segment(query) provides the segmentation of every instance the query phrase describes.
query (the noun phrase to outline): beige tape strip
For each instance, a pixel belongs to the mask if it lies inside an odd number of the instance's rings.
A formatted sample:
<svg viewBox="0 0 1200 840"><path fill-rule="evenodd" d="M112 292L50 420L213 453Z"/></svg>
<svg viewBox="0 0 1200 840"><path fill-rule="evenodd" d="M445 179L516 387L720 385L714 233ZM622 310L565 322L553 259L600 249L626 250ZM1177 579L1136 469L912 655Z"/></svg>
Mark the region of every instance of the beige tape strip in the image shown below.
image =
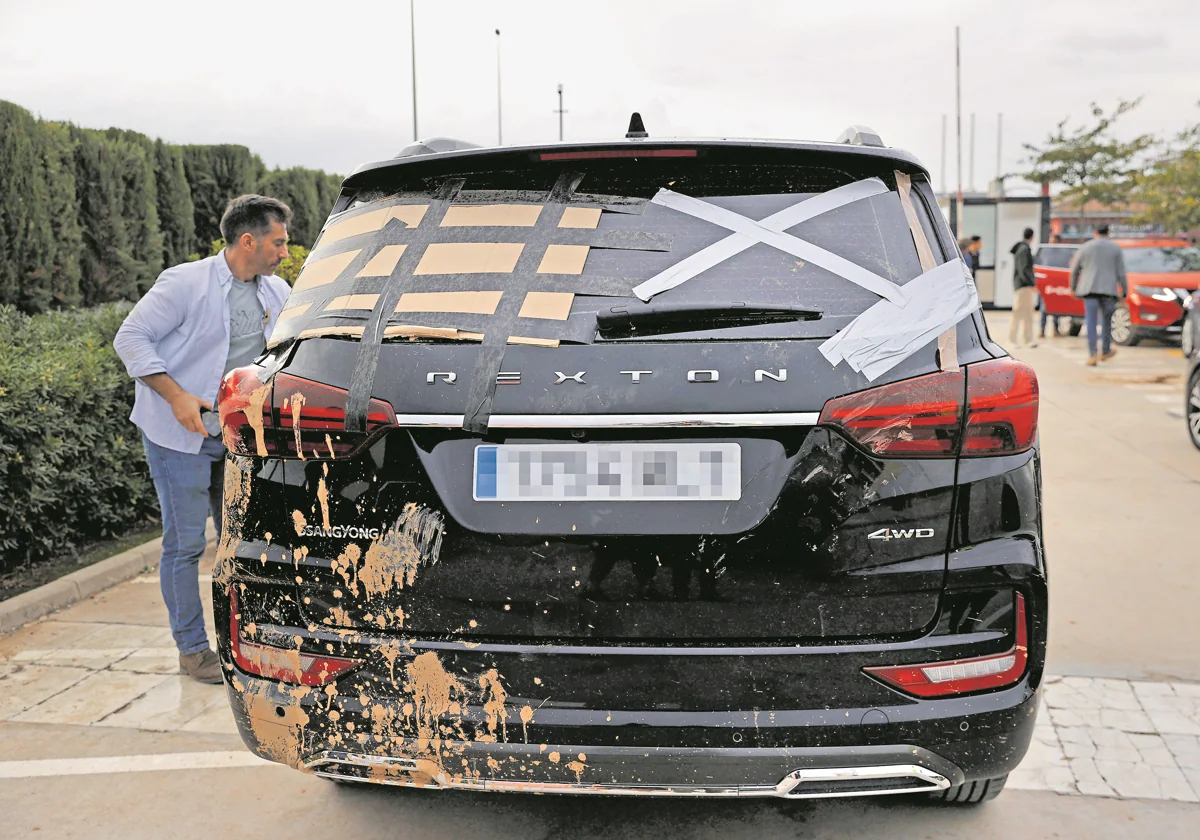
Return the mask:
<svg viewBox="0 0 1200 840"><path fill-rule="evenodd" d="M574 293L540 292L527 292L518 315L523 318L535 318L565 321L569 317L574 297Z"/></svg>
<svg viewBox="0 0 1200 840"><path fill-rule="evenodd" d="M403 254L407 246L403 244L385 246L378 251L355 277L363 277L390 276L394 270L400 258Z"/></svg>
<svg viewBox="0 0 1200 840"><path fill-rule="evenodd" d="M430 243L414 271L414 275L483 273L512 273L524 247L524 243Z"/></svg>
<svg viewBox="0 0 1200 840"><path fill-rule="evenodd" d="M285 306L279 317L278 321L283 321L304 314L312 305L307 303L288 308Z"/></svg>
<svg viewBox="0 0 1200 840"><path fill-rule="evenodd" d="M570 245L552 244L548 246L538 269L538 273L561 274L581 274L590 249L588 245Z"/></svg>
<svg viewBox="0 0 1200 840"><path fill-rule="evenodd" d="M566 207L558 225L559 228L571 228L594 229L598 226L602 211L600 208Z"/></svg>
<svg viewBox="0 0 1200 840"><path fill-rule="evenodd" d="M386 328L384 332L385 338L436 338L478 342L483 340L483 334L446 328L438 328L410 325L394 325ZM300 333L297 338L302 339L320 337L343 336L361 338L365 330L363 326L348 326L346 327L326 327L309 329ZM559 347L559 341L532 337L510 336L507 343L515 345L525 345L554 348ZM269 343L268 349L276 345Z"/></svg>
<svg viewBox="0 0 1200 840"><path fill-rule="evenodd" d="M936 262L926 235L920 223L910 197L911 181L909 174L898 171L894 171L901 203L916 247L923 272L929 271L936 267ZM941 371L956 372L960 369L957 359L957 336L956 327L950 327L938 336L938 361Z"/></svg>
<svg viewBox="0 0 1200 840"><path fill-rule="evenodd" d="M457 205L449 207L440 225L446 227L506 226L515 227L534 227L543 209L542 205L502 204L490 205Z"/></svg>
<svg viewBox="0 0 1200 840"><path fill-rule="evenodd" d="M507 343L511 345L525 345L552 348L556 348L560 345L558 340L516 336L509 336Z"/></svg>
<svg viewBox="0 0 1200 840"><path fill-rule="evenodd" d="M305 263L293 288L293 292L299 292L333 282L341 273L359 254L361 250L351 250L314 261L310 260Z"/></svg>
<svg viewBox="0 0 1200 840"><path fill-rule="evenodd" d="M351 236L381 230L391 219L399 219L411 228L419 225L428 207L427 203L418 205L399 205L368 212L349 218L335 221L323 230L316 245L326 245Z"/></svg>
<svg viewBox="0 0 1200 840"><path fill-rule="evenodd" d="M326 311L333 310L373 310L381 295L375 294L357 294L336 297L325 307Z"/></svg>
<svg viewBox="0 0 1200 840"><path fill-rule="evenodd" d="M493 315L502 296L502 291L473 291L464 292L405 293L401 295L396 307L395 312L424 312Z"/></svg>
<svg viewBox="0 0 1200 840"><path fill-rule="evenodd" d="M364 326L347 326L343 327L324 327L312 328L302 331L296 338L301 339L325 336L351 336L361 338L365 330Z"/></svg>

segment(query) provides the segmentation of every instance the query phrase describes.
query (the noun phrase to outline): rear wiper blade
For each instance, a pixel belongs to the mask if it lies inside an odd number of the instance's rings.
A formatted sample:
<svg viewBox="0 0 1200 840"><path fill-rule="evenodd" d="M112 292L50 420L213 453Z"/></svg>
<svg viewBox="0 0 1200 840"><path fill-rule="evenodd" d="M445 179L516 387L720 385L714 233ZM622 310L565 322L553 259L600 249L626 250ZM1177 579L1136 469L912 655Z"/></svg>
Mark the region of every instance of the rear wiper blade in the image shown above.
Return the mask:
<svg viewBox="0 0 1200 840"><path fill-rule="evenodd" d="M605 337L616 337L638 335L652 335L677 332L816 320L823 316L820 310L784 304L759 304L735 301L721 303L679 302L674 303L624 304L602 309L597 314L598 332Z"/></svg>

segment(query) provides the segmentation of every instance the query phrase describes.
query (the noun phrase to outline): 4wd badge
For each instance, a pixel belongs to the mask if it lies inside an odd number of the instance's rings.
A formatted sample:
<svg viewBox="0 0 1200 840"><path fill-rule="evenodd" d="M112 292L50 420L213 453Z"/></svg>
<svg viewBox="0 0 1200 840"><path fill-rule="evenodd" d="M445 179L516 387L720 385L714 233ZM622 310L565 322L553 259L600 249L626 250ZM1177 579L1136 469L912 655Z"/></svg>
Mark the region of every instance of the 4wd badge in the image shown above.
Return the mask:
<svg viewBox="0 0 1200 840"><path fill-rule="evenodd" d="M897 529L883 528L868 534L868 539L892 540L893 539L919 539L932 538L934 535L934 529L930 528L908 529Z"/></svg>

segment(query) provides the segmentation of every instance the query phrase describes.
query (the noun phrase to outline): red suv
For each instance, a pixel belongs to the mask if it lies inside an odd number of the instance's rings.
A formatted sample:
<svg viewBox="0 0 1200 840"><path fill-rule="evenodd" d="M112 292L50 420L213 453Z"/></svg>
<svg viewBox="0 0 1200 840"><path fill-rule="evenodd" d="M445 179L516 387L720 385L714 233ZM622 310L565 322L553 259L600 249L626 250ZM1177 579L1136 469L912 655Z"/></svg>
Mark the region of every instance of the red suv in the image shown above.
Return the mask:
<svg viewBox="0 0 1200 840"><path fill-rule="evenodd" d="M1143 338L1164 339L1181 335L1184 313L1183 303L1200 285L1200 250L1182 239L1114 239L1123 249L1129 289L1127 300L1119 302L1112 319L1112 337L1116 343L1127 346L1136 345ZM1051 316L1068 316L1072 319L1071 334L1077 335L1083 322L1083 301L1070 295L1069 271L1078 247L1067 245L1049 245L1040 247L1035 258L1035 279L1046 310Z"/></svg>

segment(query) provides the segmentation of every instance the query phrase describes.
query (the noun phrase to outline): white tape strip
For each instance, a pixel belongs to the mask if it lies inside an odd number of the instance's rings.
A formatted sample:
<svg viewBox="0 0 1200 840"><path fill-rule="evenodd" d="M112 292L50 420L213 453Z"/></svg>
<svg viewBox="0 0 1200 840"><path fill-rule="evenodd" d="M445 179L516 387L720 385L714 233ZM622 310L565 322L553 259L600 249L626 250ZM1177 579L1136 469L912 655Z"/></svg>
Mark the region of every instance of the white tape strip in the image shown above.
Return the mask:
<svg viewBox="0 0 1200 840"><path fill-rule="evenodd" d="M272 762L264 760L245 750L231 751L179 753L77 758L0 761L0 779L11 779L56 776L105 774L138 772L213 769L271 766Z"/></svg>
<svg viewBox="0 0 1200 840"><path fill-rule="evenodd" d="M907 298L906 293L894 283L846 259L784 232L797 224L855 201L890 192L879 178L870 178L847 185L798 202L760 221L754 220L704 201L667 190L659 190L652 202L731 230L733 234L693 254L635 287L633 291L641 300L648 301L655 295L679 285L757 243L763 243L826 269L896 304L902 304Z"/></svg>
<svg viewBox="0 0 1200 840"><path fill-rule="evenodd" d="M834 366L844 360L854 371L862 373L872 382L979 307L977 292L969 271L961 260L956 259L924 273L903 287L910 297L906 304L899 306L889 301L879 301L859 315L846 327L819 346L821 352Z"/></svg>

